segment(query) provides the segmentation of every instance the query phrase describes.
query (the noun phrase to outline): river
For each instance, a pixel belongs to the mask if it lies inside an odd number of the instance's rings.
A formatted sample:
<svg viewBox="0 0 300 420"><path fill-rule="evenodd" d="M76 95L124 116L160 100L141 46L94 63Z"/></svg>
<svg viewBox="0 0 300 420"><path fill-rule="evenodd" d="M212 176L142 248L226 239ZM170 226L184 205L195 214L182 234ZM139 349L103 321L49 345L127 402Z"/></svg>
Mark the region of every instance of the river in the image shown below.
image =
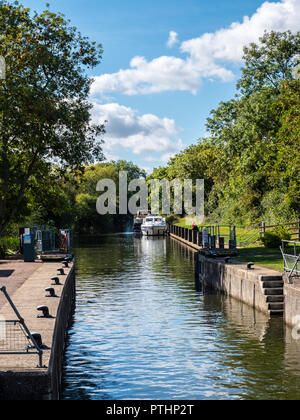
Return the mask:
<svg viewBox="0 0 300 420"><path fill-rule="evenodd" d="M284 326L282 319L269 319L263 314L233 299L211 291L202 291L195 279L192 252L177 242L170 239L158 239L137 238L131 235L114 235L98 238L95 244L81 246L75 249L76 261L77 303L69 334L65 360L62 396L62 400L140 400L267 399L300 399L300 343L292 339L290 329Z"/></svg>

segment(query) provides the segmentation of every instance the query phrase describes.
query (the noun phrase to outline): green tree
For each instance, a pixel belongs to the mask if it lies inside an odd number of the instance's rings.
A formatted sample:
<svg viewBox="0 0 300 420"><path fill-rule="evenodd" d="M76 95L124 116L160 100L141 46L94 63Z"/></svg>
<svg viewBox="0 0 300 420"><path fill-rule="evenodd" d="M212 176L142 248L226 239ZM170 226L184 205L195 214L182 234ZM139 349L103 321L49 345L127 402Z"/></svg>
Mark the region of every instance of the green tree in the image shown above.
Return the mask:
<svg viewBox="0 0 300 420"><path fill-rule="evenodd" d="M242 77L238 84L238 88L240 88L243 94L251 94L255 91L259 91L263 87L270 86L279 93L280 89L280 82L294 79L294 69L299 65L300 43L300 32L292 35L291 31L281 32L272 31L269 33L266 32L260 40L259 44L252 43L249 47L244 48L244 58L245 65L242 70Z"/></svg>
<svg viewBox="0 0 300 420"><path fill-rule="evenodd" d="M55 161L61 168L68 167L71 171L93 161L102 159L101 136L104 132L104 126L91 124L91 105L88 100L91 81L84 69L94 67L101 62L102 48L84 37L64 19L63 15L53 13L47 10L40 14L31 14L30 10L18 4L4 1L0 5L0 55L6 59L6 80L0 80L0 236L4 232L10 221L14 219L22 208L26 207L27 195L32 185L42 183L50 171L51 163Z"/></svg>
<svg viewBox="0 0 300 420"><path fill-rule="evenodd" d="M74 230L81 234L96 234L116 232L123 232L127 226L132 228L132 214L120 215L118 210L119 200L119 175L121 171L127 171L128 183L135 179L146 178L145 172L131 162L121 160L107 163L100 163L95 165L91 165L85 168L84 174L79 179L79 184L75 195L74 214ZM99 194L96 190L97 182L103 179L109 179L113 180L117 188L117 215L99 215L96 210L96 204ZM127 197L130 198L130 192Z"/></svg>
<svg viewBox="0 0 300 420"><path fill-rule="evenodd" d="M189 147L170 161L166 167L157 169L151 177L165 177L170 180L174 178L204 178L206 182L206 213L210 221L246 225L255 223L263 219L272 222L294 220L299 214L300 192L299 184L300 174L300 157L299 83L298 75L299 69L300 33L294 34L288 31L284 33L277 32L265 33L258 44L252 44L244 49L244 65L242 69L242 76L237 86L237 92L234 99L220 103L217 109L212 110L207 122L208 137L197 144Z"/></svg>

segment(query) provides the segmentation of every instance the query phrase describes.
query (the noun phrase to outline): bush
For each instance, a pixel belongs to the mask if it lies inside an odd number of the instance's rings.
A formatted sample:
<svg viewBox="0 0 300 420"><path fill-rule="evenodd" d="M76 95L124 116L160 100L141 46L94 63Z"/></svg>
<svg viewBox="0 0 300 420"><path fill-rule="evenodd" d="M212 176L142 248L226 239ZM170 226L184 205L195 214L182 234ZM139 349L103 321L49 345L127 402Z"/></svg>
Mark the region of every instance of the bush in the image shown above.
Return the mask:
<svg viewBox="0 0 300 420"><path fill-rule="evenodd" d="M278 226L275 231L275 234L280 237L281 240L287 240L287 241L291 240L291 236L289 232L286 228L287 227L282 226Z"/></svg>
<svg viewBox="0 0 300 420"><path fill-rule="evenodd" d="M0 258L5 258L8 254L16 252L19 250L19 240L18 238L10 237L8 238L4 238L0 239Z"/></svg>
<svg viewBox="0 0 300 420"><path fill-rule="evenodd" d="M175 215L168 215L170 216L166 217L166 222L169 224L173 224L179 221L179 217Z"/></svg>
<svg viewBox="0 0 300 420"><path fill-rule="evenodd" d="M266 248L277 248L281 246L282 242L282 240L286 240L287 241L291 240L291 236L289 232L286 227L282 226L278 226L275 230L274 232L266 232L264 236L261 240Z"/></svg>
<svg viewBox="0 0 300 420"><path fill-rule="evenodd" d="M263 243L266 248L278 248L281 246L282 240L279 235L267 231L261 239Z"/></svg>

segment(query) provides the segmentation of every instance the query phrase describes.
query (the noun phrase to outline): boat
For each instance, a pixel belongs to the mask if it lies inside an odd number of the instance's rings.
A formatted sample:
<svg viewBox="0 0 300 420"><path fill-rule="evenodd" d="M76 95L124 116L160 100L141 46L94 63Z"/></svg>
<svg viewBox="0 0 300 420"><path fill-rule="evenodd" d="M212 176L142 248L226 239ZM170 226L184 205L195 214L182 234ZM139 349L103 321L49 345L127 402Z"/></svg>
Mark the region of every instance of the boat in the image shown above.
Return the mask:
<svg viewBox="0 0 300 420"><path fill-rule="evenodd" d="M135 217L134 216L133 231L135 233L141 233L141 227L145 218L150 214L149 211L139 211Z"/></svg>
<svg viewBox="0 0 300 420"><path fill-rule="evenodd" d="M143 223L141 227L142 233L145 236L163 236L167 233L167 228L166 219L160 216L158 216L148 215L145 219L144 217Z"/></svg>

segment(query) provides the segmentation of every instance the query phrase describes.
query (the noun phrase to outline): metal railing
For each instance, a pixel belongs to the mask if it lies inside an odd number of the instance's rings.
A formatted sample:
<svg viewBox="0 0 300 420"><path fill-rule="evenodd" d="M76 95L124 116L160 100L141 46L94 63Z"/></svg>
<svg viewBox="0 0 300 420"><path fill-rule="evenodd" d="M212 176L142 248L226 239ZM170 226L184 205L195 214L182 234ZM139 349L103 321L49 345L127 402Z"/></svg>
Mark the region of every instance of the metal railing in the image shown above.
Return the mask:
<svg viewBox="0 0 300 420"><path fill-rule="evenodd" d="M239 238L239 245L240 247L257 242L260 238L260 232L257 227L256 228L252 228L247 231L246 233L242 234Z"/></svg>
<svg viewBox="0 0 300 420"><path fill-rule="evenodd" d="M293 283L292 278L300 276L300 242L292 241L287 241L283 240L280 249L283 257L284 263L284 273L286 274L288 283L291 284Z"/></svg>
<svg viewBox="0 0 300 420"><path fill-rule="evenodd" d="M39 363L38 367L41 368L43 367L42 360L43 351L39 346L29 330L26 325L25 320L21 316L11 299L6 290L6 286L2 286L0 290L3 293L11 307L17 319L9 320L3 319L3 316L0 320L0 354L10 355L33 354L37 354L39 357Z"/></svg>
<svg viewBox="0 0 300 420"><path fill-rule="evenodd" d="M197 226L197 228L191 229L182 227L175 225L168 225L168 231L172 234L181 238L191 243L196 245L201 248L209 250L214 250L218 249L221 250L226 248L231 250L235 250L237 246L236 226L232 225L228 225L224 226L219 225L203 226Z"/></svg>

